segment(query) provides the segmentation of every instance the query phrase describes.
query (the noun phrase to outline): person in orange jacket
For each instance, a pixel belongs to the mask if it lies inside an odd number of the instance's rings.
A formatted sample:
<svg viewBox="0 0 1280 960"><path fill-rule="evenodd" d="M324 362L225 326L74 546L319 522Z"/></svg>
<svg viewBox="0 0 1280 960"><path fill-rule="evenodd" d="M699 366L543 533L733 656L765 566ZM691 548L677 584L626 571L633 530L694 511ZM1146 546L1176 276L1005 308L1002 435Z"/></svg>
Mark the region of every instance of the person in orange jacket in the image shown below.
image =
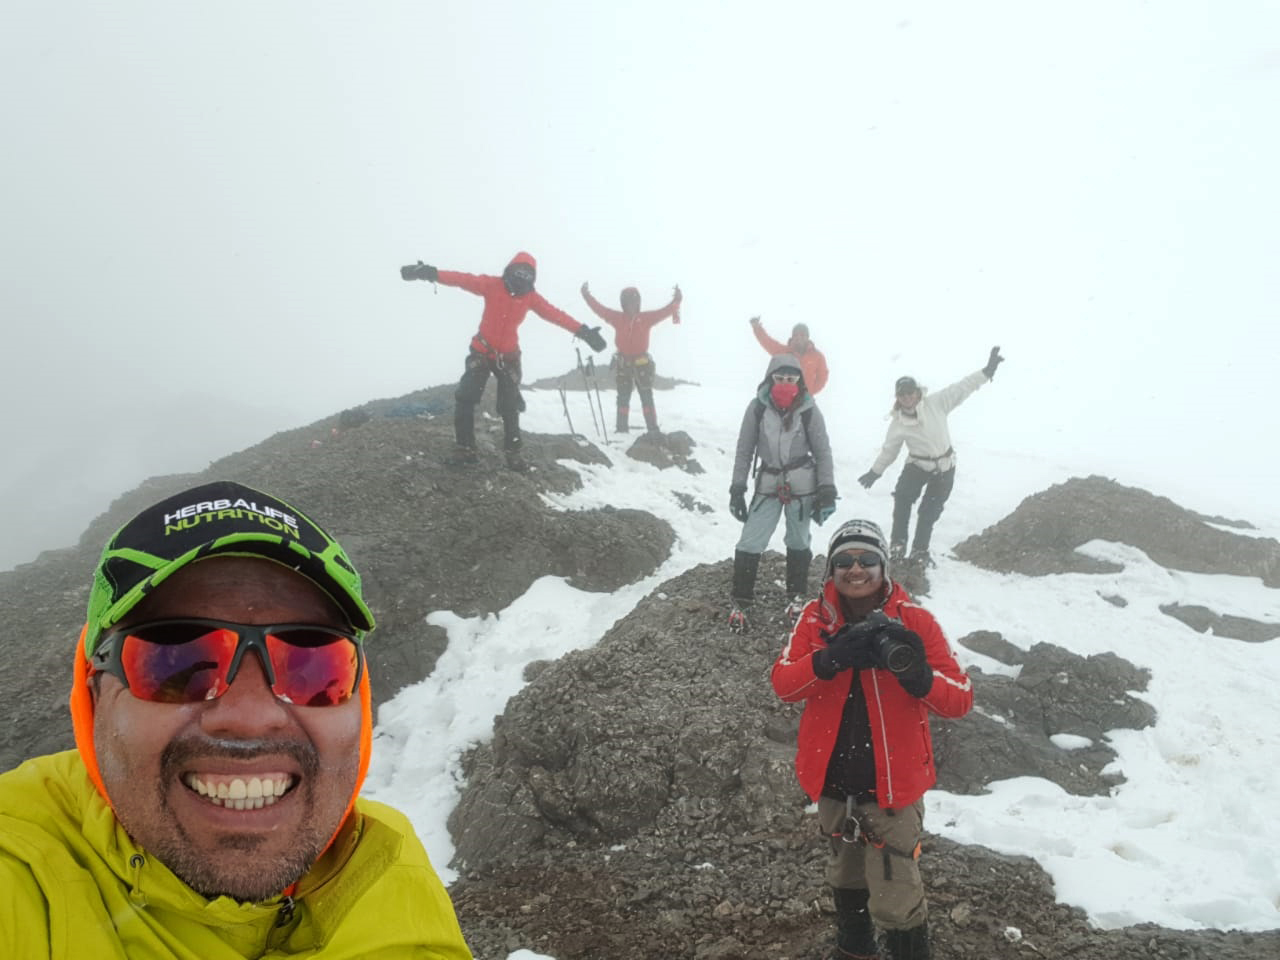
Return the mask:
<svg viewBox="0 0 1280 960"><path fill-rule="evenodd" d="M655 367L648 348L651 329L669 316L676 325L680 322L679 309L683 298L678 285L674 289L672 300L659 310L640 311L641 295L636 287L623 288L620 295L621 311L603 306L591 293L585 281L580 289L583 298L594 313L615 328L617 353L614 360L617 395L616 433L629 432L629 407L633 384L639 394L647 432L652 435L659 434L653 395Z"/></svg>
<svg viewBox="0 0 1280 960"><path fill-rule="evenodd" d="M827 383L829 373L824 354L809 339L809 330L806 324L798 323L794 326L789 340L785 344L774 339L763 329L760 316L750 318L751 328L757 340L770 355L791 354L799 359L809 393L816 396Z"/></svg>
<svg viewBox="0 0 1280 960"><path fill-rule="evenodd" d="M473 415L491 373L495 376L498 390L497 406L504 424L504 448L509 467L522 469L519 415L525 405L518 389L522 376L518 329L529 310L581 338L598 353L607 347L598 327L588 327L548 302L534 288L537 261L525 251L515 254L500 277L441 270L421 262L401 268L402 280L425 280L462 289L485 298L479 330L473 338L455 397L455 437L458 449L454 461L461 464L478 463Z"/></svg>

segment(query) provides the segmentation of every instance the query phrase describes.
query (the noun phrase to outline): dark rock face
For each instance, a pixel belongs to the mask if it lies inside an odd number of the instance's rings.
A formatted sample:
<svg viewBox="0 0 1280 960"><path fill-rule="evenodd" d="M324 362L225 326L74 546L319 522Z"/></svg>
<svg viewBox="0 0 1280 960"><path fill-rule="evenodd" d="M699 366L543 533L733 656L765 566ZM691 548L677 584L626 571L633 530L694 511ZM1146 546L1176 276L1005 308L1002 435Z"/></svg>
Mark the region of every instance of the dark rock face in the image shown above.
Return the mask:
<svg viewBox="0 0 1280 960"><path fill-rule="evenodd" d="M1266 623L1248 618L1219 614L1203 606L1173 603L1160 606L1161 611L1179 620L1198 632L1203 633L1210 631L1216 636L1256 643L1268 641L1280 636L1280 623Z"/></svg>
<svg viewBox="0 0 1280 960"><path fill-rule="evenodd" d="M1074 478L1025 499L1013 513L996 524L954 546L954 555L986 569L1037 576L1071 572L1092 573L1115 572L1115 566L1075 553L1075 548L1093 539L1119 541L1142 549L1153 561L1168 568L1200 573L1220 573L1258 577L1269 587L1280 588L1280 541L1225 532L1210 525L1199 515L1178 506L1170 500L1096 476L1085 478Z"/></svg>

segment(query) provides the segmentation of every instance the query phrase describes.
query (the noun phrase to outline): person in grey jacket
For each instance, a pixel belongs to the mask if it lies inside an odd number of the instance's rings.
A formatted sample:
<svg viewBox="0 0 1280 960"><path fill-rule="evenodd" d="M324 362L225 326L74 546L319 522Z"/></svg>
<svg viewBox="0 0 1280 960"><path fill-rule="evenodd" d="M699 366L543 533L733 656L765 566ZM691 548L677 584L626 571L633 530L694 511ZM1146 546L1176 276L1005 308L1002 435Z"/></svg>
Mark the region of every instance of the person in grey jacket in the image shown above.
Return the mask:
<svg viewBox="0 0 1280 960"><path fill-rule="evenodd" d="M733 601L729 624L734 633L744 631L747 625L744 607L754 599L754 587L760 559L781 517L785 516L786 531L788 611L798 614L806 599L810 560L810 520L822 524L834 511L837 497L829 439L822 414L806 388L800 362L792 353L772 356L766 374L746 410L739 433L730 493L730 512L745 525L735 551L731 596ZM746 499L747 483L754 462L755 490L749 506Z"/></svg>
<svg viewBox="0 0 1280 960"><path fill-rule="evenodd" d="M890 545L890 559L902 559L906 554L911 509L923 491L910 558L922 564L930 562L929 551L932 531L953 489L956 459L946 415L992 377L1003 359L997 347L992 347L986 366L934 394L929 394L910 376L900 377L895 385L896 400L890 414L890 423L881 452L869 470L857 479L864 488L870 488L896 459L904 443L909 454L894 491L894 506Z"/></svg>

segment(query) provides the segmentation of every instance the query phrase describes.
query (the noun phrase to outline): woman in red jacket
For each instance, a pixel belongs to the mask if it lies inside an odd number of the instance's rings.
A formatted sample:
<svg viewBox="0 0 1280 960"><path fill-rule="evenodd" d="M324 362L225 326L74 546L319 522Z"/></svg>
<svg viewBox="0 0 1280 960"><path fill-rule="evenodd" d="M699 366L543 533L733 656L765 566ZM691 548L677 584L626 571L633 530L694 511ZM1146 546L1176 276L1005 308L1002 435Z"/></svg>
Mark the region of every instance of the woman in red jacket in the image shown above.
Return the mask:
<svg viewBox="0 0 1280 960"><path fill-rule="evenodd" d="M683 298L679 288L675 286L672 301L661 309L641 312L641 295L636 287L622 289L620 297L621 311L608 308L595 299L585 281L581 288L582 296L595 314L615 328L617 353L614 364L617 390L617 410L616 433L629 432L629 406L633 383L638 391L648 434L659 434L652 388L656 370L649 352L650 330L667 317L679 324L679 308Z"/></svg>
<svg viewBox="0 0 1280 960"><path fill-rule="evenodd" d="M878 525L856 519L843 525L831 538L823 593L806 606L770 675L775 691L784 702L805 702L798 733L796 768L801 787L817 803L821 828L832 844L826 879L833 888L837 919L837 957L878 957L872 921L882 929L891 960L928 958L927 905L918 866L924 793L936 780L928 714L961 717L973 707L972 687L935 619L888 577L888 544Z"/></svg>
<svg viewBox="0 0 1280 960"><path fill-rule="evenodd" d="M504 448L509 466L521 469L519 414L525 407L520 394L521 366L518 330L528 311L575 334L599 353L607 346L597 327L587 327L551 304L535 290L536 262L530 254L521 251L514 256L500 277L441 270L421 262L401 268L402 280L425 280L459 288L485 298L479 330L472 341L455 397L455 437L458 448L455 463L477 463L474 423L474 413L491 373L495 376L498 391L497 407L504 424Z"/></svg>

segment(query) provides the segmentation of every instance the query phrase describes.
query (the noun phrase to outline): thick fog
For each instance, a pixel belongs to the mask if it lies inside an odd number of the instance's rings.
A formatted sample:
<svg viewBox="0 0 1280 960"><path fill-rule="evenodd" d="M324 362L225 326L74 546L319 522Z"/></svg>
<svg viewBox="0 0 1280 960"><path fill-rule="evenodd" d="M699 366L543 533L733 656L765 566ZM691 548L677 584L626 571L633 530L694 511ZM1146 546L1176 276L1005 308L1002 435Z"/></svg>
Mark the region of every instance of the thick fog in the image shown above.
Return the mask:
<svg viewBox="0 0 1280 960"><path fill-rule="evenodd" d="M114 497L150 475L201 469L221 455L364 401L456 380L481 302L459 290L400 281L397 267L420 258L443 268L496 273L518 249L539 258L538 290L576 317L593 322L577 291L584 280L606 304L632 284L656 307L678 282L686 295L682 324L654 337L660 371L704 383L742 383L745 398L765 365L746 323L756 313L777 337L804 320L831 363L833 382L821 399L839 442L874 448L898 374L939 387L981 366L993 343L1004 348L998 395L968 416L967 435L1023 436L1028 455L1061 462L1063 475L1104 473L1202 509L1274 525L1280 419L1271 387L1279 350L1280 7L1263 0L1000 2L775 3L650 0L642 4L229 2L214 5L9 1L0 24L0 110L5 119L0 314L5 335L0 476L0 570L71 542ZM568 369L579 341L532 316L521 330L528 380Z"/></svg>

